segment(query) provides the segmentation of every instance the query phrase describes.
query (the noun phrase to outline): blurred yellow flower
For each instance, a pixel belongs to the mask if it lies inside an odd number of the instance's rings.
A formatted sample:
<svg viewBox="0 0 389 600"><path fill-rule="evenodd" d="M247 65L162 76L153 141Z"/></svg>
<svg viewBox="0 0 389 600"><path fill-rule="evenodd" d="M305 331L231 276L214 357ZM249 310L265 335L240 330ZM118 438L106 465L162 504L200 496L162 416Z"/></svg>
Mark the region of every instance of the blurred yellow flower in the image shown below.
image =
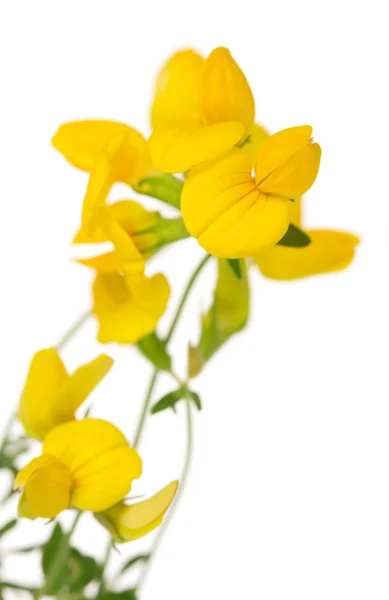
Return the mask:
<svg viewBox="0 0 389 600"><path fill-rule="evenodd" d="M312 230L305 230L311 241L310 245L300 248L287 247L278 245L268 249L256 256L255 260L262 274L269 278L277 280L292 280L342 270L348 267L354 258L355 249L360 240L357 236L343 231L316 229ZM290 207L290 220L295 225L301 228L301 202L298 198Z"/></svg>
<svg viewBox="0 0 389 600"><path fill-rule="evenodd" d="M183 188L181 204L183 218L188 231L200 244L205 250L214 255L227 258L242 258L255 256L267 248L273 246L283 237L289 226L289 200L298 197L309 189L315 181L320 164L321 150L319 145L311 141L312 128L308 125L283 130L271 136L258 147L255 163L255 177L252 176L252 156L240 148L233 148L218 159L198 165L189 172Z"/></svg>
<svg viewBox="0 0 389 600"><path fill-rule="evenodd" d="M110 370L114 360L105 355L101 355L92 361L78 368L72 375L68 374L64 365L55 348L48 348L37 352L32 359L24 389L22 393L18 413L18 417L28 435L34 438L42 440L49 431L59 425L74 420L76 410Z"/></svg>
<svg viewBox="0 0 389 600"><path fill-rule="evenodd" d="M206 60L192 50L181 51L173 55L164 66L157 79L151 117L153 132L149 142L150 155L156 168L167 173L177 173L182 172L201 162L213 159L227 151L250 133L254 120L255 107L253 95L245 76L226 48L219 47L213 50Z"/></svg>
<svg viewBox="0 0 389 600"><path fill-rule="evenodd" d="M33 519L38 517L52 518L71 506L83 510L98 512L105 510L121 501L130 491L132 481L140 477L142 469L141 460L135 449L131 448L123 434L113 424L97 419L87 419L80 421L74 421L55 428L45 438L41 456L34 459L19 472L14 483L14 489L22 489L18 512L19 516Z"/></svg>
<svg viewBox="0 0 389 600"><path fill-rule="evenodd" d="M160 525L175 496L179 484L177 480L170 483L149 499L130 505L123 502L119 503L106 511L102 513L96 513L95 516L100 523L110 532L115 542L120 543L129 542L140 538L148 534Z"/></svg>
<svg viewBox="0 0 389 600"><path fill-rule="evenodd" d="M103 343L112 342L127 344L135 343L145 336L154 331L160 318L165 311L170 293L169 285L165 277L161 274L157 274L149 278L143 275L129 277L116 273L98 273L93 286L93 311L99 322L98 340Z"/></svg>

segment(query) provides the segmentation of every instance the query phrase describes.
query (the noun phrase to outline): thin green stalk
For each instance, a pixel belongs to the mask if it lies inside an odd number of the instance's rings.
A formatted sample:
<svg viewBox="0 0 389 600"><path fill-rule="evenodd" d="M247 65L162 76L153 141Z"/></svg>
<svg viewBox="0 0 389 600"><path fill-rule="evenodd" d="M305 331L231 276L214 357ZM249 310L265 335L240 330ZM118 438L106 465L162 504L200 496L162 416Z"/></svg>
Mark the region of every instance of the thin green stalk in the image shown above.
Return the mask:
<svg viewBox="0 0 389 600"><path fill-rule="evenodd" d="M105 554L102 562L102 566L100 583L97 596L101 595L105 589L105 574L111 555L113 548L111 540L109 540L109 542L106 548Z"/></svg>
<svg viewBox="0 0 389 600"><path fill-rule="evenodd" d="M63 335L57 343L55 347L60 352L80 329L88 319L91 315L91 310L89 309L80 315L80 316L75 322Z"/></svg>
<svg viewBox="0 0 389 600"><path fill-rule="evenodd" d="M153 392L158 378L159 369L155 369L153 373L148 386L141 413L138 423L137 428L134 439L133 445L136 449L139 445L141 436L144 426L149 410Z"/></svg>
<svg viewBox="0 0 389 600"><path fill-rule="evenodd" d="M60 545L52 563L51 564L45 583L35 595L35 600L40 600L44 595L49 595L53 584L68 558L69 548L69 543L83 513L81 511L77 511L76 515L73 521L72 525L67 534L63 536Z"/></svg>
<svg viewBox="0 0 389 600"><path fill-rule="evenodd" d="M167 513L163 522L159 529L150 552L149 559L146 564L139 580L137 587L137 592L142 587L146 579L153 561L171 521L174 515L181 497L185 488L189 475L193 453L193 423L190 398L186 398L186 420L187 442L186 447L185 460L180 480L180 484L173 504Z"/></svg>

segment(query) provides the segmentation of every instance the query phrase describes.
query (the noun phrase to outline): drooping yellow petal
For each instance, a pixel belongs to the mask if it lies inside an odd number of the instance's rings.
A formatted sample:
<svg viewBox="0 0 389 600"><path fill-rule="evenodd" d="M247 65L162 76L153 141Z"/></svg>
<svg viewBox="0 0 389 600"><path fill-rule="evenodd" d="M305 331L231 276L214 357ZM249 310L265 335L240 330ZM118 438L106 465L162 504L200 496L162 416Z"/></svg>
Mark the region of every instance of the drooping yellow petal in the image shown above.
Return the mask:
<svg viewBox="0 0 389 600"><path fill-rule="evenodd" d="M39 468L49 465L56 461L55 457L48 454L42 454L42 455L33 459L25 466L20 470L16 477L14 481L13 488L15 490L20 488L24 486L29 477Z"/></svg>
<svg viewBox="0 0 389 600"><path fill-rule="evenodd" d="M173 481L162 489L152 497L144 501L132 505L128 505L121 503L113 507L103 514L113 525L112 529L117 533L116 541L125 542L136 540L146 535L152 531L162 523L164 516L171 504L174 498L178 488L178 481Z"/></svg>
<svg viewBox="0 0 389 600"><path fill-rule="evenodd" d="M84 199L82 225L90 235L98 226L99 210L104 206L111 187L116 182L122 182L134 187L141 178L152 172L153 168L150 158L146 141L137 131L129 128L125 132L111 139L96 159L92 168L86 194Z"/></svg>
<svg viewBox="0 0 389 600"><path fill-rule="evenodd" d="M38 517L51 519L70 506L70 495L72 483L72 478L68 469L58 460L51 463L36 469L28 479L25 485L23 495L23 499L25 515L29 513Z"/></svg>
<svg viewBox="0 0 389 600"><path fill-rule="evenodd" d="M253 160L253 165L255 166L259 149L263 144L269 137L269 133L259 124L254 124L252 128L249 136L246 142L242 145L242 150L249 153Z"/></svg>
<svg viewBox="0 0 389 600"><path fill-rule="evenodd" d="M151 123L153 128L170 125L178 121L188 120L193 123L201 123L203 119L200 92L200 80L204 59L193 50L185 50L176 53L169 59L160 72L156 81L153 104L151 111Z"/></svg>
<svg viewBox="0 0 389 600"><path fill-rule="evenodd" d="M236 122L227 122L211 125L185 125L173 127L160 127L155 129L149 140L149 149L153 162L157 169L167 173L176 173L185 172L193 166L202 162L216 158L237 144L244 134L244 127L242 123Z"/></svg>
<svg viewBox="0 0 389 600"><path fill-rule="evenodd" d="M122 270L116 253L113 251L108 253L107 253L93 257L81 259L75 259L75 263L76 262L82 265L103 273L118 273Z"/></svg>
<svg viewBox="0 0 389 600"><path fill-rule="evenodd" d="M28 504L26 497L25 491L23 490L20 495L17 511L17 516L20 518L26 518L32 520L34 520L39 517L34 513L32 512L31 508Z"/></svg>
<svg viewBox="0 0 389 600"><path fill-rule="evenodd" d="M259 186L262 191L269 194L274 194L293 199L300 196L310 189L316 179L320 165L321 153L321 147L317 144L309 144L299 150L288 160L282 165L271 173Z"/></svg>
<svg viewBox="0 0 389 600"><path fill-rule="evenodd" d="M245 76L231 55L228 49L222 47L214 49L205 61L201 81L201 90L204 114L207 123L212 124L233 121L243 123L246 135L250 133L254 122L255 108L254 98L249 85Z"/></svg>
<svg viewBox="0 0 389 600"><path fill-rule="evenodd" d="M290 280L342 270L349 266L354 256L356 245L360 242L357 237L346 232L326 230L308 230L307 234L311 237L311 243L303 248L295 248L276 246L267 250L256 257L256 262L263 275L269 278L279 280Z"/></svg>
<svg viewBox="0 0 389 600"><path fill-rule="evenodd" d="M116 256L122 272L126 274L141 274L144 272L145 264L145 260L144 258L137 248L131 237L116 220L114 220L106 210L101 210L100 220L101 226L109 241L113 243Z"/></svg>
<svg viewBox="0 0 389 600"><path fill-rule="evenodd" d="M61 125L52 140L53 145L71 164L80 169L90 172L92 169L97 158L103 151L109 141L131 128L123 124L118 122L99 120L89 120L85 121L68 122Z"/></svg>
<svg viewBox="0 0 389 600"><path fill-rule="evenodd" d="M32 359L24 389L22 393L18 413L18 417L24 428L30 436L41 440L53 425L53 412L57 394L60 389L67 379L68 375L64 365L55 348L49 348L37 352Z"/></svg>
<svg viewBox="0 0 389 600"><path fill-rule="evenodd" d="M83 510L102 511L117 503L125 497L130 489L132 481L141 476L142 464L140 458L135 449L131 448L123 434L113 424L97 419L85 419L60 426L51 431L45 439L42 451L56 456L70 470L72 477L72 491L71 504Z"/></svg>
<svg viewBox="0 0 389 600"><path fill-rule="evenodd" d="M93 310L99 322L99 329L98 338L101 343L114 342L127 344L136 343L140 339L154 331L159 320L166 308L170 293L169 286L165 277L161 273L149 278L143 275L127 279L119 274L107 274L99 273L95 280L93 288L94 305Z"/></svg>
<svg viewBox="0 0 389 600"><path fill-rule="evenodd" d="M262 193L256 186L251 174L251 156L236 147L219 160L200 165L191 170L185 182L182 195L182 215L189 233L199 241L203 248L216 256L230 258L241 258L253 256L267 247L275 244L282 238L288 227L289 221L287 202L280 198L270 198Z"/></svg>
<svg viewBox="0 0 389 600"><path fill-rule="evenodd" d="M113 360L107 355L102 354L93 360L77 369L67 380L59 391L55 408L55 417L57 425L70 421L74 418L74 413L110 370L113 364Z"/></svg>

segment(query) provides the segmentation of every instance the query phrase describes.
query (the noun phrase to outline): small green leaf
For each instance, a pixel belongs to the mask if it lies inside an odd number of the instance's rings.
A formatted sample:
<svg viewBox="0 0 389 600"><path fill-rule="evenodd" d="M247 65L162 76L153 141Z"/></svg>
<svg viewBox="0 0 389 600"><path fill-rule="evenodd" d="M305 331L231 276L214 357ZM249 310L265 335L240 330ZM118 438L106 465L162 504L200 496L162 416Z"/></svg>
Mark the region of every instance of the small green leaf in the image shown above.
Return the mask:
<svg viewBox="0 0 389 600"><path fill-rule="evenodd" d="M288 229L283 238L279 241L277 245L288 247L301 248L308 246L311 242L310 237L303 231L294 225L290 224Z"/></svg>
<svg viewBox="0 0 389 600"><path fill-rule="evenodd" d="M57 553L63 551L63 546L68 544L66 537L59 523L56 523L51 536L44 546L42 554L42 568L46 579L50 576L51 567L56 557ZM50 589L46 591L52 595L56 595L69 579L69 570L68 561L64 561L63 565L58 571L56 578L51 583ZM68 553L70 550L68 547Z"/></svg>
<svg viewBox="0 0 389 600"><path fill-rule="evenodd" d="M166 350L164 342L158 338L156 334L154 333L142 338L136 345L139 351L156 367L161 370L170 371L171 367L171 359Z"/></svg>
<svg viewBox="0 0 389 600"><path fill-rule="evenodd" d="M181 197L181 193L183 185L183 181L169 174L161 174L163 173L152 176L146 177L140 180L134 189L139 193L147 195L160 200L176 208L180 208Z"/></svg>
<svg viewBox="0 0 389 600"><path fill-rule="evenodd" d="M199 394L190 390L188 390L187 394L188 398L192 400L199 411L202 409L202 406Z"/></svg>
<svg viewBox="0 0 389 600"><path fill-rule="evenodd" d="M99 578L102 572L102 568L93 557L81 554L77 549L71 547L68 564L69 568L69 590L72 592L77 592L82 590L92 581Z"/></svg>
<svg viewBox="0 0 389 600"><path fill-rule="evenodd" d="M175 406L183 397L183 389L178 389L167 394L160 399L151 409L151 413L154 414L170 408L175 411Z"/></svg>
<svg viewBox="0 0 389 600"><path fill-rule="evenodd" d="M18 522L17 519L12 519L1 527L0 530L0 537L1 537L11 530L16 526Z"/></svg>
<svg viewBox="0 0 389 600"><path fill-rule="evenodd" d="M241 264L239 259L235 259L231 258L230 259L226 259L231 269L235 275L240 281L242 278Z"/></svg>
<svg viewBox="0 0 389 600"><path fill-rule="evenodd" d="M146 562L149 560L150 556L149 554L142 554L134 557L125 562L121 569L120 570L120 574L124 573L140 562Z"/></svg>
<svg viewBox="0 0 389 600"><path fill-rule="evenodd" d="M202 370L205 364L205 362L199 348L195 347L196 346L189 345L188 350L188 366L187 368L188 378L191 379L197 376Z"/></svg>

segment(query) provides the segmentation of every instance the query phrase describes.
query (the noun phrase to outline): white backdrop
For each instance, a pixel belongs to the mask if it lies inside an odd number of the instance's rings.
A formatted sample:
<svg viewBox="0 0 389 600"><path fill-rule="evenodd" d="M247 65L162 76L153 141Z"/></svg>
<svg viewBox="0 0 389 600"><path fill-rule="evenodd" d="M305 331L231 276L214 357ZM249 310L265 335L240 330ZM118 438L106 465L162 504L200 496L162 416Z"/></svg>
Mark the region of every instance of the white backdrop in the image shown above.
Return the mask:
<svg viewBox="0 0 389 600"><path fill-rule="evenodd" d="M148 133L148 108L154 75L165 58L176 49L193 46L205 54L218 45L227 45L247 75L256 97L258 118L272 130L309 122L324 152L319 179L306 197L306 224L350 230L363 239L353 266L346 272L289 284L269 282L253 269L253 313L250 327L220 352L195 386L203 398L204 411L196 416L195 459L189 486L144 590L144 599L192 600L217 598L257 600L388 600L389 526L388 284L389 277L388 122L385 3L344 0L178 1L24 1L0 4L0 105L1 223L0 398L1 422L14 408L32 353L54 342L89 304L90 272L70 262L69 242L78 225L87 175L70 167L50 146L50 137L62 121L86 118L106 118L124 121ZM91 322L66 350L65 357L70 368L105 350L117 359L115 368L93 397L93 414L111 419L132 434L150 368L131 348L99 347L93 339L97 327ZM151 493L180 474L183 448L183 414L151 417L141 446L145 473L134 489L138 493ZM196 340L198 314L209 302L212 267L199 283L173 347L182 370L187 340ZM194 239L161 255L150 267L151 272L168 265L176 295L201 253ZM75 538L89 552L106 537L88 518ZM47 535L40 522L25 522L19 527L19 545ZM37 581L36 569L24 558L22 580ZM148 548L151 537L123 549L126 554ZM7 564L7 578L22 577L16 561ZM116 186L112 198L134 197L125 187ZM158 392L168 391L171 382L162 380Z"/></svg>

